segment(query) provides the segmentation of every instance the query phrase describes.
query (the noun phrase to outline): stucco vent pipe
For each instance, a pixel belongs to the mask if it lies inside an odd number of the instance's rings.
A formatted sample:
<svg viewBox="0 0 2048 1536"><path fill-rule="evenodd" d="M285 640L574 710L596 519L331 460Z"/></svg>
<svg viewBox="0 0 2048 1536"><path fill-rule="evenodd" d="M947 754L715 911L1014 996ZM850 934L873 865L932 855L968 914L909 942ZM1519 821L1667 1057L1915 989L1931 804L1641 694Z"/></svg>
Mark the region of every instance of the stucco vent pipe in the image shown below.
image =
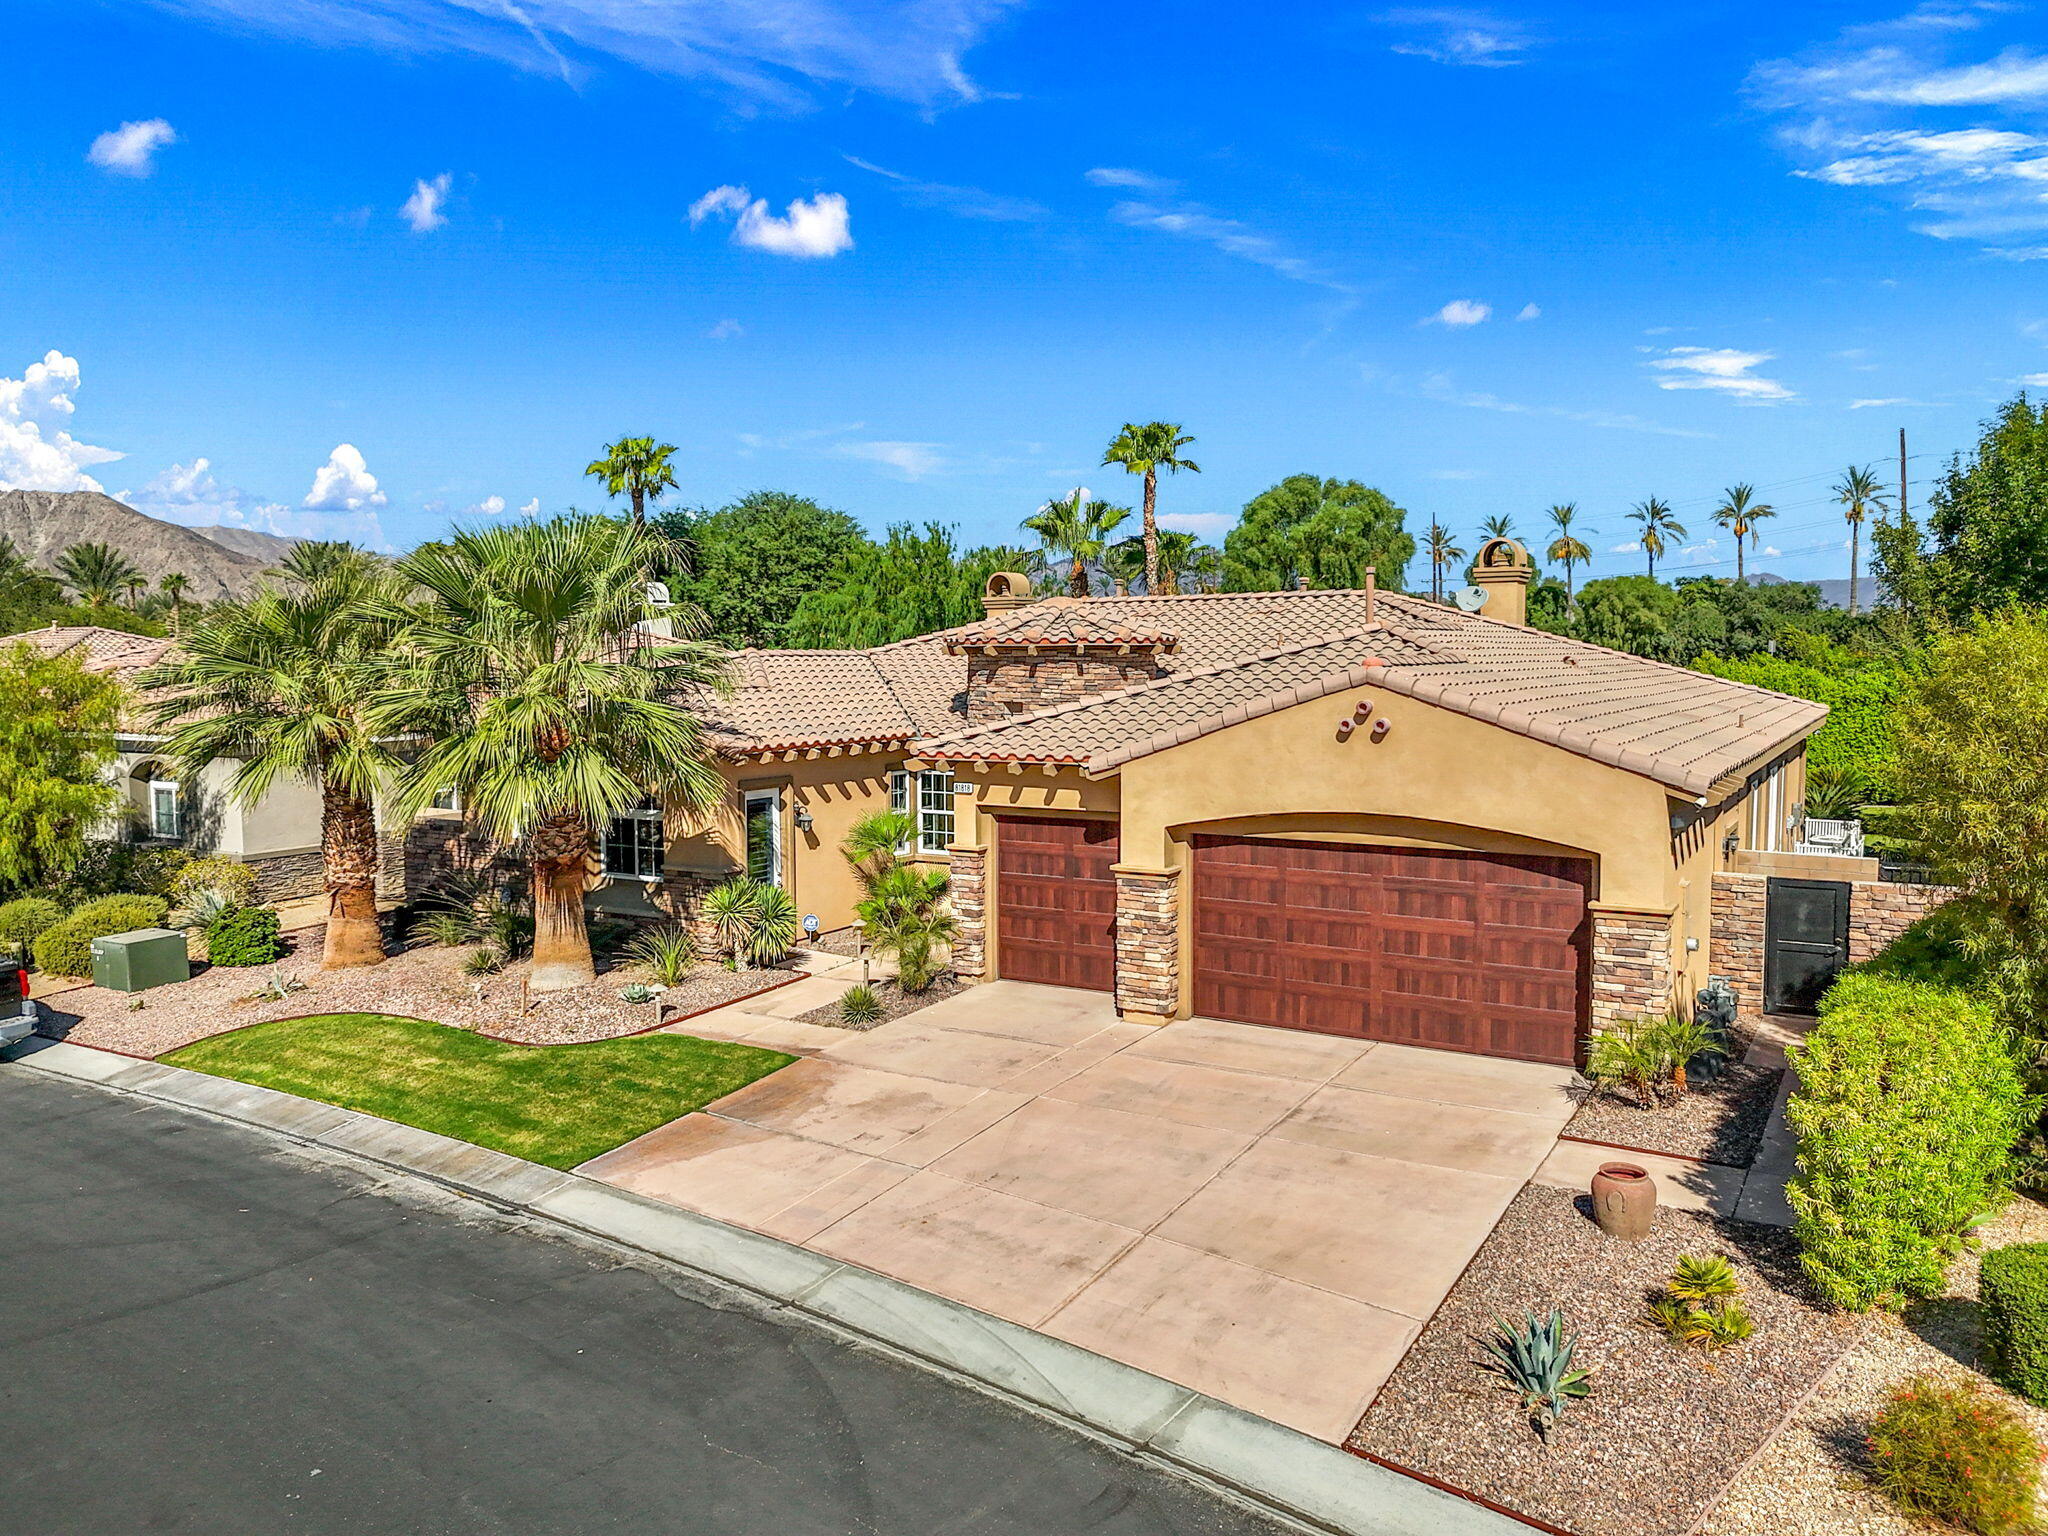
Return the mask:
<svg viewBox="0 0 2048 1536"><path fill-rule="evenodd" d="M1367 567L1363 573L1364 613L1365 622L1369 624L1375 622L1376 594L1376 567Z"/></svg>

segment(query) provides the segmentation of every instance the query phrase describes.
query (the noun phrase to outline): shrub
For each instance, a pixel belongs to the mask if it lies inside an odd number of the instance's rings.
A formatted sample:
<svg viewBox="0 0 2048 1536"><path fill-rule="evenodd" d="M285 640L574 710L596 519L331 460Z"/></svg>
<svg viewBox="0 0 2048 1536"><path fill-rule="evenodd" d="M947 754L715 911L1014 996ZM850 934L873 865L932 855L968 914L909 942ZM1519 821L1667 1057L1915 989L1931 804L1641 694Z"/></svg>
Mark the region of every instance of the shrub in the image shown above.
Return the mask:
<svg viewBox="0 0 2048 1536"><path fill-rule="evenodd" d="M96 937L139 929L165 926L169 911L169 901L160 895L117 894L102 897L87 903L72 914L70 921L94 931L91 936Z"/></svg>
<svg viewBox="0 0 2048 1536"><path fill-rule="evenodd" d="M0 905L0 941L14 946L18 954L26 954L28 948L39 936L65 918L63 908L56 902L44 897L20 897Z"/></svg>
<svg viewBox="0 0 2048 1536"><path fill-rule="evenodd" d="M783 959L795 943L801 926L795 905L786 892L743 875L726 880L706 894L703 911L735 968L743 956L750 964L771 965Z"/></svg>
<svg viewBox="0 0 2048 1536"><path fill-rule="evenodd" d="M1788 1190L1805 1272L1829 1300L1850 1310L1896 1305L1941 1291L1947 1261L1968 1225L2006 1192L2015 1169L2013 1149L2037 1108L2025 1092L2011 1037L1986 1006L1953 990L1866 973L1844 976L1824 995L1817 1027L1790 1055L1799 1083L1789 1102L1788 1119L1799 1140L1799 1170Z"/></svg>
<svg viewBox="0 0 2048 1536"><path fill-rule="evenodd" d="M669 987L677 985L696 963L697 951L694 938L688 929L679 924L663 924L642 931L627 942L622 951L625 958L648 968L658 986Z"/></svg>
<svg viewBox="0 0 2048 1536"><path fill-rule="evenodd" d="M215 920L206 931L210 962L216 965L238 967L270 964L281 958L280 925L276 910L265 907L240 907Z"/></svg>
<svg viewBox="0 0 2048 1536"><path fill-rule="evenodd" d="M51 883L55 897L72 905L112 893L133 892L169 897L174 880L191 859L182 849L135 844L123 841L97 840L87 842L76 864Z"/></svg>
<svg viewBox="0 0 2048 1536"><path fill-rule="evenodd" d="M847 990L840 999L839 1011L842 1021L848 1025L866 1026L880 1019L884 1010L879 998L872 987L865 985L855 985Z"/></svg>
<svg viewBox="0 0 2048 1536"><path fill-rule="evenodd" d="M1656 1109L1666 1093L1674 1099L1687 1091L1693 1070L1711 1069L1711 1064L1726 1054L1726 1044L1719 1032L1704 1020L1674 1013L1628 1020L1595 1035L1590 1043L1586 1076L1610 1090L1621 1083L1630 1086L1644 1109Z"/></svg>
<svg viewBox="0 0 2048 1536"><path fill-rule="evenodd" d="M487 945L472 950L463 958L462 967L465 974L474 977L493 975L500 971L502 963L500 953L495 949Z"/></svg>
<svg viewBox="0 0 2048 1536"><path fill-rule="evenodd" d="M1980 1296L1983 1306L1986 1351L1996 1379L2018 1395L2038 1405L2048 1406L2048 1244L2034 1243L2001 1248L1984 1255L1980 1275Z"/></svg>
<svg viewBox="0 0 2048 1536"><path fill-rule="evenodd" d="M44 931L34 942L33 953L36 967L45 974L67 977L84 977L91 973L91 944L93 935L86 934L74 921L65 920Z"/></svg>
<svg viewBox="0 0 2048 1536"><path fill-rule="evenodd" d="M249 866L222 857L205 857L191 860L180 869L171 883L170 895L176 905L190 906L199 892L214 891L228 906L247 906L255 903L257 892L256 871Z"/></svg>
<svg viewBox="0 0 2048 1536"><path fill-rule="evenodd" d="M937 946L951 943L959 928L947 905L948 879L943 873L899 865L880 876L856 908L875 953L895 956L900 985L906 993L919 993L929 988L942 972L936 953Z"/></svg>
<svg viewBox="0 0 2048 1536"><path fill-rule="evenodd" d="M1967 907L1952 901L1915 920L1878 953L1850 970L1849 974L1871 974L1969 990L1976 989L1984 979L1985 963L1968 953L1964 944L1971 925Z"/></svg>
<svg viewBox="0 0 2048 1536"><path fill-rule="evenodd" d="M1922 1376L1906 1382L1892 1396L1871 1427L1869 1449L1876 1481L1891 1499L1910 1514L1949 1521L1985 1536L2028 1530L2032 1527L2042 1449L2014 1409L1974 1379L1940 1380Z"/></svg>
<svg viewBox="0 0 2048 1536"><path fill-rule="evenodd" d="M408 937L415 943L452 947L472 942L476 938L477 926L473 913L451 909L444 909L427 912L414 921L408 930Z"/></svg>
<svg viewBox="0 0 2048 1536"><path fill-rule="evenodd" d="M1718 1352L1748 1339L1754 1333L1755 1323L1739 1298L1741 1280L1725 1257L1680 1255L1668 1284L1648 1302L1644 1321L1668 1334L1675 1342Z"/></svg>

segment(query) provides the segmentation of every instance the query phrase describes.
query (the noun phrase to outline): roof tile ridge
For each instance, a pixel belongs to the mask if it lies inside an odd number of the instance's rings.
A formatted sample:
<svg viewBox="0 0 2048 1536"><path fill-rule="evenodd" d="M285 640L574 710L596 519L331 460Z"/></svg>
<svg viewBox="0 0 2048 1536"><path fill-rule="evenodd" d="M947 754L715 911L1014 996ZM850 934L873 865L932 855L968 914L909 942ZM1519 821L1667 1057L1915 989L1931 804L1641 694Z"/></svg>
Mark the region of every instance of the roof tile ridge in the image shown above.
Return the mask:
<svg viewBox="0 0 2048 1536"><path fill-rule="evenodd" d="M1281 710L1314 701L1351 688L1363 686L1388 670L1386 664L1369 657L1305 682L1274 689L1251 700L1234 701L1211 714L1157 731L1146 739L1089 758L1087 772L1101 774L1136 759Z"/></svg>

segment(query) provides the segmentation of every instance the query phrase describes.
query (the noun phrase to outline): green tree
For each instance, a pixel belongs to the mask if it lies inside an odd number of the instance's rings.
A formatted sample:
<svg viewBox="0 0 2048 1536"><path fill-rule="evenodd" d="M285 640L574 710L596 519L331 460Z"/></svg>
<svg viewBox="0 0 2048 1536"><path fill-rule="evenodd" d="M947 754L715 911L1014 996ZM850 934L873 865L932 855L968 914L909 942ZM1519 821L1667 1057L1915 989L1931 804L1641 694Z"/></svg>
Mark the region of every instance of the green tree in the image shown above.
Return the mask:
<svg viewBox="0 0 2048 1536"><path fill-rule="evenodd" d="M1566 607L1568 611L1574 604L1573 570L1577 564L1590 562L1592 555L1590 548L1573 531L1577 513L1576 503L1554 504L1546 513L1557 534L1545 551L1546 559L1564 564L1566 572L1565 585Z"/></svg>
<svg viewBox="0 0 2048 1536"><path fill-rule="evenodd" d="M187 627L176 650L141 680L157 727L167 732L166 749L189 777L217 763L234 764L231 794L252 806L281 784L307 781L320 788L323 885L329 903L321 963L329 969L378 964L385 958L375 892L380 850L375 810L376 794L397 764L388 744L368 723L392 683L395 582L384 560L353 547L343 559L303 562L315 574L304 580L288 561L283 580L243 603L222 604Z"/></svg>
<svg viewBox="0 0 2048 1536"><path fill-rule="evenodd" d="M423 546L397 562L398 575L417 589L402 631L408 673L374 721L382 731L420 736L427 744L398 786L397 809L409 818L450 785L482 832L500 843L521 842L531 865L535 930L531 986L542 993L583 985L595 976L582 898L598 829L652 796L685 815L701 816L724 799L724 781L698 721L684 701L691 693L725 685L725 659L701 640L702 614L680 605L666 611L684 641L649 644L637 627L653 614L645 590L660 551L659 536L630 522L572 514L542 522L457 531L446 543Z"/></svg>
<svg viewBox="0 0 2048 1536"><path fill-rule="evenodd" d="M1145 554L1145 576L1147 591L1158 591L1160 575L1157 555L1156 488L1158 471L1201 473L1199 465L1180 456L1180 451L1194 442L1193 436L1182 435L1180 425L1158 421L1142 424L1127 423L1106 450L1102 465L1120 465L1133 475L1143 475L1142 526Z"/></svg>
<svg viewBox="0 0 2048 1536"><path fill-rule="evenodd" d="M1703 654L1691 662L1698 671L1828 705L1829 715L1807 743L1808 768L1838 775L1855 789L1858 800L1892 802L1898 798L1897 723L1906 674L1897 664L1881 657L1863 655L1814 635L1786 636L1781 655L1759 649L1744 657Z"/></svg>
<svg viewBox="0 0 2048 1536"><path fill-rule="evenodd" d="M160 580L159 588L170 606L172 614L172 630L176 631L189 587L189 579L181 573L174 572L165 574Z"/></svg>
<svg viewBox="0 0 2048 1536"><path fill-rule="evenodd" d="M1402 590L1404 572L1416 549L1414 538L1404 530L1405 512L1378 490L1357 482L1297 473L1253 497L1224 541L1223 584L1227 591L1270 591L1291 589L1303 578L1320 588L1354 589L1363 586L1365 569L1375 568L1379 584L1389 590Z"/></svg>
<svg viewBox="0 0 2048 1536"><path fill-rule="evenodd" d="M1503 513L1490 515L1482 520L1481 529L1483 537L1487 539L1501 538L1506 539L1515 538L1512 514Z"/></svg>
<svg viewBox="0 0 2048 1536"><path fill-rule="evenodd" d="M1432 597L1441 603L1445 595L1445 570L1465 557L1465 550L1455 542L1450 532L1433 519L1426 535L1426 549L1430 563L1432 580Z"/></svg>
<svg viewBox="0 0 2048 1536"><path fill-rule="evenodd" d="M1143 536L1134 536L1112 544L1104 551L1100 563L1103 576L1111 583L1113 592L1128 593L1143 590L1144 564Z"/></svg>
<svg viewBox="0 0 2048 1536"><path fill-rule="evenodd" d="M105 675L87 673L80 662L67 656L46 657L22 644L0 651L0 888L40 888L70 869L84 851L87 837L115 811L119 794L107 775L115 759L114 735L123 702L120 686Z"/></svg>
<svg viewBox="0 0 2048 1536"><path fill-rule="evenodd" d="M715 512L667 513L651 526L684 552L681 569L669 561L673 594L680 603L700 609L709 625L708 637L732 647L771 647L807 643L790 639L794 616L806 596L829 584L845 556L868 542L857 521L802 496L775 491L756 491Z"/></svg>
<svg viewBox="0 0 2048 1536"><path fill-rule="evenodd" d="M1221 552L1202 542L1197 534L1187 530L1164 529L1159 532L1157 544L1161 594L1178 594L1186 590L1201 590L1220 576L1222 561Z"/></svg>
<svg viewBox="0 0 2048 1536"><path fill-rule="evenodd" d="M1843 506L1845 519L1851 530L1851 567L1848 612L1853 616L1858 609L1860 567L1861 563L1860 544L1863 525L1869 514L1874 511L1881 515L1888 510L1888 500L1882 493L1878 480L1868 467L1850 466L1834 488L1835 499Z"/></svg>
<svg viewBox="0 0 2048 1536"><path fill-rule="evenodd" d="M982 595L988 577L1000 570L1021 571L1030 563L1031 554L1017 548L978 548L956 555L953 529L928 523L921 530L905 524L890 527L879 544L863 539L851 546L821 585L801 599L785 630L783 643L800 648L843 649L882 645L962 624L982 616Z"/></svg>
<svg viewBox="0 0 2048 1536"><path fill-rule="evenodd" d="M60 553L54 563L56 573L66 587L90 610L96 613L113 608L118 595L141 576L134 565L109 544L88 542L70 546Z"/></svg>
<svg viewBox="0 0 2048 1536"><path fill-rule="evenodd" d="M653 437L625 437L607 447L605 456L587 466L585 476L603 479L610 497L625 495L630 497L633 523L637 526L645 526L647 501L658 499L677 484L671 461L677 445L657 444Z"/></svg>
<svg viewBox="0 0 2048 1536"><path fill-rule="evenodd" d="M1090 595L1089 565L1099 560L1110 543L1109 535L1129 516L1129 509L1089 500L1085 488L1076 488L1068 497L1048 502L1036 514L1023 520L1022 527L1040 540L1039 566L1052 575L1065 564L1068 595L1084 599ZM1156 590L1157 568L1156 545L1148 538L1147 561L1147 590Z"/></svg>
<svg viewBox="0 0 2048 1536"><path fill-rule="evenodd" d="M1657 498L1652 497L1633 508L1628 516L1641 527L1640 544L1647 558L1649 576L1654 579L1655 561L1665 553L1669 540L1687 536L1685 526L1676 519L1668 505Z"/></svg>
<svg viewBox="0 0 2048 1536"><path fill-rule="evenodd" d="M1744 564L1745 544L1755 542L1756 526L1760 521L1776 515L1776 509L1768 504L1756 501L1753 485L1739 483L1725 490L1722 504L1711 514L1715 523L1729 532L1734 542L1737 566L1736 581L1746 581Z"/></svg>

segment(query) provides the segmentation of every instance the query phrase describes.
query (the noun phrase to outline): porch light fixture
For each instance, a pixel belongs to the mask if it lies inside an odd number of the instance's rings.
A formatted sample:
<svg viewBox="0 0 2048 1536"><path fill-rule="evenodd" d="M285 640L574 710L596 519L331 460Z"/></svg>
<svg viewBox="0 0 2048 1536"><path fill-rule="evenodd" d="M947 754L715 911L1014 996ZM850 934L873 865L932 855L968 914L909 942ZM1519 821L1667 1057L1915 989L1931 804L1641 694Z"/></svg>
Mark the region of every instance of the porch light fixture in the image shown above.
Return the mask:
<svg viewBox="0 0 2048 1536"><path fill-rule="evenodd" d="M815 825L815 819L806 807L798 807L794 815L794 822L797 829L802 832L807 833L811 832Z"/></svg>

